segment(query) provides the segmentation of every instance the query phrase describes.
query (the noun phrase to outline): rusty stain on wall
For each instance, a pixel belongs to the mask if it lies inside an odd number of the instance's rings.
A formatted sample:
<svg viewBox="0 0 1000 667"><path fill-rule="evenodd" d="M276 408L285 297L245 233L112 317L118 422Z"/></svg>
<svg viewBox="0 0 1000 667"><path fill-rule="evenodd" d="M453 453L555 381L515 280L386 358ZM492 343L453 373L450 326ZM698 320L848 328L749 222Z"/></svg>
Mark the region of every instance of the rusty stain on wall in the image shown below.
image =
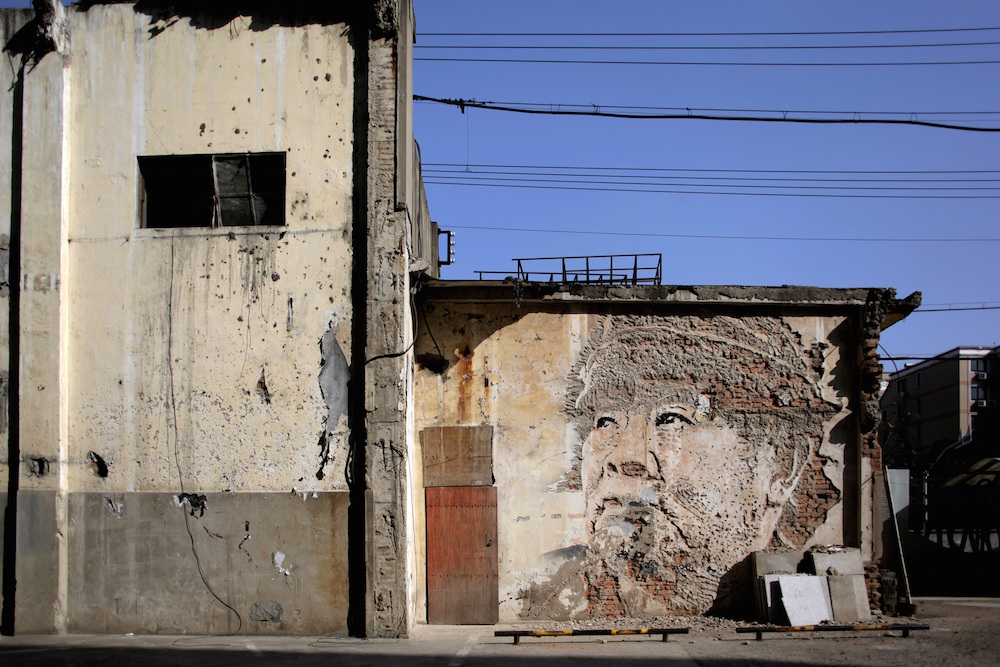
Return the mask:
<svg viewBox="0 0 1000 667"><path fill-rule="evenodd" d="M474 374L473 367L473 352L467 343L454 351L457 359L452 372L458 379L458 399L457 412L461 423L472 423L472 405L474 401L471 392Z"/></svg>
<svg viewBox="0 0 1000 667"><path fill-rule="evenodd" d="M277 280L276 242L272 242L268 236L263 236L263 243L258 243L248 247L241 246L238 252L240 260L240 268L239 277L242 290L242 298L245 303L256 303L260 300L264 287Z"/></svg>

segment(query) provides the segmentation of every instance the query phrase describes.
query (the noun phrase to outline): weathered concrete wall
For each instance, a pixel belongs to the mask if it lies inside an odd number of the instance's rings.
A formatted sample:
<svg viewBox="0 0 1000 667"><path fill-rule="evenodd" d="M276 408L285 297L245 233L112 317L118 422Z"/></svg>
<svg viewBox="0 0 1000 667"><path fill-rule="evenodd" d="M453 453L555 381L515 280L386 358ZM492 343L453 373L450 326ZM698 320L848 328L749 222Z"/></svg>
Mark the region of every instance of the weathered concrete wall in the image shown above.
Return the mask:
<svg viewBox="0 0 1000 667"><path fill-rule="evenodd" d="M209 493L186 498L171 493L71 493L69 497L69 539L74 551L70 559L67 631L79 633L153 633L341 635L347 632L347 553L345 547L348 494L343 492L261 493Z"/></svg>
<svg viewBox="0 0 1000 667"><path fill-rule="evenodd" d="M409 631L411 529L407 522L408 480L412 470L411 431L407 418L412 370L409 275L407 212L402 202L397 202L397 132L396 113L397 85L396 51L393 39L373 39L369 45L368 203L366 320L365 363L365 452L369 548L366 556L368 573L366 635L372 637L404 637Z"/></svg>
<svg viewBox="0 0 1000 667"><path fill-rule="evenodd" d="M203 29L181 19L150 35L150 17L117 5L96 7L72 17L70 167L68 359L68 474L70 530L67 628L74 631L233 632L235 618L222 602L240 611L247 632L316 633L346 632L347 558L346 502L346 492L348 363L351 347L351 245L353 53L343 24L302 26L254 25L238 17L227 28ZM285 226L279 228L195 229L138 229L139 155L278 151L286 153ZM209 494L207 520L216 506L220 512L212 526L187 518L196 539L193 551L178 511L167 516L171 494ZM253 616L273 618L253 605L278 601L286 613L279 622L253 621ZM109 510L108 496L137 509L120 517ZM289 558L283 566L268 555L280 552ZM243 533L244 519L261 532ZM276 572L294 561L300 571ZM106 563L98 574L86 563ZM191 568L200 561L205 581Z"/></svg>
<svg viewBox="0 0 1000 667"><path fill-rule="evenodd" d="M347 631L347 389L352 341L352 234L354 51L346 24L238 15L215 25L200 17L144 14L130 3L67 10L63 50L46 53L25 75L21 293L21 466L17 532L17 632L114 631L224 632L235 628L230 605L244 618L244 631L290 633ZM286 158L284 227L142 229L138 157L146 155L281 152ZM169 499L183 493L210 499L206 519L219 511L212 526L187 523L194 533L193 549L179 508L168 509ZM284 551L299 570L277 574L265 553ZM253 621L252 616L274 618L271 602L280 602L286 613L281 621ZM259 550L243 564L246 534L253 534ZM5 143L10 137L11 96L4 98ZM10 220L10 178L3 197L4 227ZM257 529L243 533L244 517ZM204 576L189 576L199 562Z"/></svg>
<svg viewBox="0 0 1000 667"><path fill-rule="evenodd" d="M694 310L657 310L657 304L513 305L513 299L466 303L429 299L417 349L416 398L417 427L488 423L494 427L494 466L498 496L501 620L697 613L742 602L750 588L746 559L753 549L844 542L843 493L846 444L854 438L857 338L845 309L813 314L781 308L752 312L717 303Z"/></svg>
<svg viewBox="0 0 1000 667"><path fill-rule="evenodd" d="M93 491L168 490L183 485L201 491L343 489L347 431L343 405L351 340L350 263L352 51L342 25L251 28L236 20L229 29L197 29L181 19L151 37L147 17L128 6L108 5L73 14L69 256L69 384L70 488ZM286 227L254 229L138 229L137 155L240 152L283 151L286 155ZM109 466L106 478L93 473L90 451ZM333 395L325 396L319 375L340 369L323 380Z"/></svg>
<svg viewBox="0 0 1000 667"><path fill-rule="evenodd" d="M10 381L10 318L12 277L15 290L18 284L19 268L9 266L12 201L12 187L16 182L13 172L14 156L13 128L16 97L14 93L16 73L10 66L0 70L0 385L0 476L0 544L0 580L6 583L12 579L13 571L7 571L11 566L4 547L5 535L8 529L7 518L9 500L14 500L7 493L10 481L15 480L18 471L15 463L13 472L9 466L13 464L8 459L9 431L12 415L16 415L16 406L11 406L9 401ZM0 39L4 45L30 18L32 14L29 10L10 10L0 12ZM15 529L16 521L8 527ZM10 595L9 591L4 590L3 595Z"/></svg>
<svg viewBox="0 0 1000 667"><path fill-rule="evenodd" d="M17 495L8 494L8 500L16 500L16 600L36 601L15 618L16 632L51 632L56 629L59 547L57 537L60 442L60 407L64 397L61 384L60 348L61 278L63 255L62 236L65 148L61 132L65 119L64 97L66 74L62 57L56 54L38 61L30 57L12 56L5 86L5 141L8 169L5 193L5 234L13 261L8 260L4 312L4 366L9 358L11 322L17 335L18 361L4 377L9 381L11 373L18 384L17 398L7 409L17 412L4 420L5 438L12 421L16 421L16 455ZM15 35L8 34L4 44L10 44ZM4 381L4 395L11 388Z"/></svg>

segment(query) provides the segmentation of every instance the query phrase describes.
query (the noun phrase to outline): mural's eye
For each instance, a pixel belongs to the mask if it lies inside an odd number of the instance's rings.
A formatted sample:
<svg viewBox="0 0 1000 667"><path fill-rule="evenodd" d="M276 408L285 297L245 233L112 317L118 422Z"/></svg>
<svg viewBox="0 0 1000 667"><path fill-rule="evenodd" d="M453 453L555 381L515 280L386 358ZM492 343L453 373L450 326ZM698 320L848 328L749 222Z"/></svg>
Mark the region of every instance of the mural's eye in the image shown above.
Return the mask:
<svg viewBox="0 0 1000 667"><path fill-rule="evenodd" d="M654 424L657 426L678 423L694 424L695 423L682 414L675 412L668 412L659 413Z"/></svg>
<svg viewBox="0 0 1000 667"><path fill-rule="evenodd" d="M613 424L613 425L617 426L618 422L615 418L608 416L602 416L597 420L596 425L598 429L607 427Z"/></svg>

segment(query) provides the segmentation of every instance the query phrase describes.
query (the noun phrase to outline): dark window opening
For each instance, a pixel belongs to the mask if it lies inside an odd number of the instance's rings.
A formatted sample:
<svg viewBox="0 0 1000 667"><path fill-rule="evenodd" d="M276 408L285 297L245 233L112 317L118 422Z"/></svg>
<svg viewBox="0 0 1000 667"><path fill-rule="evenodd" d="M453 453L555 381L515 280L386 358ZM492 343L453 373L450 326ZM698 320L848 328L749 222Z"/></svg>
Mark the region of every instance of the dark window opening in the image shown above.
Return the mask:
<svg viewBox="0 0 1000 667"><path fill-rule="evenodd" d="M138 158L142 184L142 226L148 228L186 228L236 226L284 226L285 192L285 153L249 153L244 154L144 156Z"/></svg>

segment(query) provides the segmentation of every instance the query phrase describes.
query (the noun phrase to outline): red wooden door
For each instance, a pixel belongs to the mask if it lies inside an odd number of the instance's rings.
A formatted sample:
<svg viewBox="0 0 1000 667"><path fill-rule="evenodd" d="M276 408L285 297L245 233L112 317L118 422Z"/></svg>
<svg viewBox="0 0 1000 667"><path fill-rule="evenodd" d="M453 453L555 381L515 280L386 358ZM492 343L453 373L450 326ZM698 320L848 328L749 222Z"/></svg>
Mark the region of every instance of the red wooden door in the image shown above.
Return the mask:
<svg viewBox="0 0 1000 667"><path fill-rule="evenodd" d="M426 493L428 624L494 624L498 622L498 564L496 487L427 487Z"/></svg>

